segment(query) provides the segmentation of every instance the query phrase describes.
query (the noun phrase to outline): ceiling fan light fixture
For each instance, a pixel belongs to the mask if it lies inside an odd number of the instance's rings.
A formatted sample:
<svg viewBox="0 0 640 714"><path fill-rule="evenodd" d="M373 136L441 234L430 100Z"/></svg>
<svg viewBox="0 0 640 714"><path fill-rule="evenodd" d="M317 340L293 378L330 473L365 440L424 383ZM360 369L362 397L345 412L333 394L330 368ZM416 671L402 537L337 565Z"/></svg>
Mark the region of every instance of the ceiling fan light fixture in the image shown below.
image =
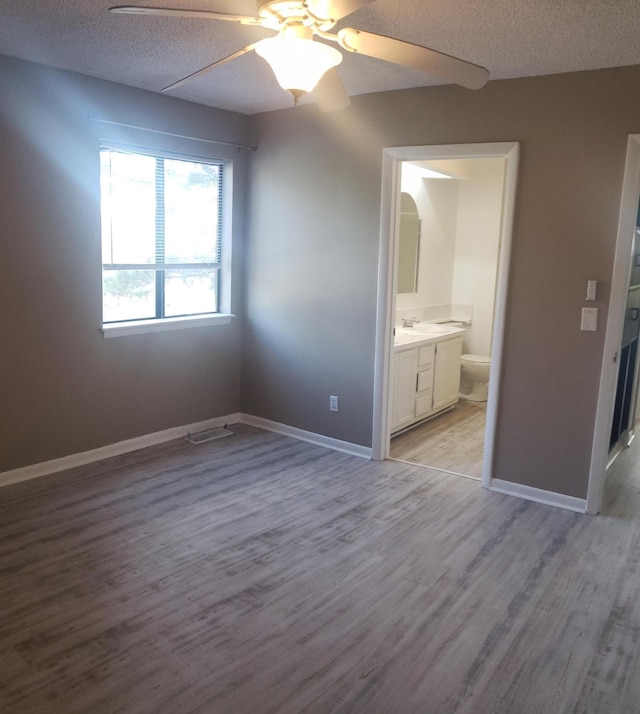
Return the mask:
<svg viewBox="0 0 640 714"><path fill-rule="evenodd" d="M342 54L335 48L300 35L306 32L306 28L287 27L274 37L261 40L255 46L255 52L269 63L280 86L291 94L296 102L301 95L312 91L326 72L339 64L342 60Z"/></svg>

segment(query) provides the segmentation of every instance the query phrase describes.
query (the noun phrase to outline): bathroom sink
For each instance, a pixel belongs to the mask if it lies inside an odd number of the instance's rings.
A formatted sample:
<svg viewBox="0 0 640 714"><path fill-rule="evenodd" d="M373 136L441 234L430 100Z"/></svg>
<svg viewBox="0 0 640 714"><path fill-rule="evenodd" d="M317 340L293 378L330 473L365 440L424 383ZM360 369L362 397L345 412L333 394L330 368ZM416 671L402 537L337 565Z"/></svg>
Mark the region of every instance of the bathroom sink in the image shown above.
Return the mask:
<svg viewBox="0 0 640 714"><path fill-rule="evenodd" d="M428 336L424 333L413 332L409 329L396 329L396 333L394 339L394 346L402 346L423 340Z"/></svg>
<svg viewBox="0 0 640 714"><path fill-rule="evenodd" d="M430 323L416 323L413 327L399 328L395 329L394 346L398 347L421 342L436 342L440 338L450 335L460 334L464 332L464 328L456 327L451 325Z"/></svg>
<svg viewBox="0 0 640 714"><path fill-rule="evenodd" d="M444 334L450 332L452 328L450 326L431 323L419 323L410 328L402 328L409 332L425 334Z"/></svg>
<svg viewBox="0 0 640 714"><path fill-rule="evenodd" d="M453 334L464 331L464 329L447 324L428 323L416 323L411 327L401 328L402 333L426 335L429 336Z"/></svg>

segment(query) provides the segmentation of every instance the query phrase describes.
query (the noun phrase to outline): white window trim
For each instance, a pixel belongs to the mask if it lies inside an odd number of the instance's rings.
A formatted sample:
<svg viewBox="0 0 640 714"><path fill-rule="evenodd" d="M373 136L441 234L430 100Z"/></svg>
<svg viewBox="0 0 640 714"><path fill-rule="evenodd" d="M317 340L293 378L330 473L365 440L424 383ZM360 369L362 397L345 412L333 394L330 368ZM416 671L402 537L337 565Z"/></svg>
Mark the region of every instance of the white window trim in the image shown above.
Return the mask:
<svg viewBox="0 0 640 714"><path fill-rule="evenodd" d="M208 313L208 314L145 320L125 322L117 322L104 324L101 329L104 338L108 338L159 332L163 332L198 327L205 327L230 324L235 314Z"/></svg>
<svg viewBox="0 0 640 714"><path fill-rule="evenodd" d="M232 247L232 225L234 180L232 160L198 156L177 152L156 150L102 139L99 146L107 148L129 150L163 157L204 161L208 158L223 163L225 189L222 194L221 266L220 271L221 282L219 298L221 312L133 321L102 323L100 330L106 338L170 331L198 327L206 327L230 324L235 315L231 311Z"/></svg>

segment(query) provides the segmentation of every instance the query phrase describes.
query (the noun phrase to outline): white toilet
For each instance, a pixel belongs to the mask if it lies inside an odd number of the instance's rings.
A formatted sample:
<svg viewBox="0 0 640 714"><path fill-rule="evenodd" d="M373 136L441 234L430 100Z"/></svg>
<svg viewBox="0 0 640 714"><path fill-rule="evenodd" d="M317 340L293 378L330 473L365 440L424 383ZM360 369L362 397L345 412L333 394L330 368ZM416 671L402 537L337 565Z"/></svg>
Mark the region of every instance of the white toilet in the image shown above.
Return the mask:
<svg viewBox="0 0 640 714"><path fill-rule="evenodd" d="M462 354L461 361L460 398L463 399L480 402L487 401L488 395L488 386L491 360L490 356L469 354Z"/></svg>

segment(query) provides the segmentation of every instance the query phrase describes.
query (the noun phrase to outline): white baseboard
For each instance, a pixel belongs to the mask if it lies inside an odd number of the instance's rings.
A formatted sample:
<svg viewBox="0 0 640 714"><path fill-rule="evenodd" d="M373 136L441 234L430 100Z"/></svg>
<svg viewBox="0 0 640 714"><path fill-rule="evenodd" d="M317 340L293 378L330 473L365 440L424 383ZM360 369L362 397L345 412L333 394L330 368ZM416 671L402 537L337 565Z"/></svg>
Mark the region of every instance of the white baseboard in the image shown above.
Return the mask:
<svg viewBox="0 0 640 714"><path fill-rule="evenodd" d="M242 413L228 415L145 435L88 451L0 473L0 487L44 476L163 443L186 436L189 432L194 433L234 423L242 423L361 458L372 459L372 448L359 445L318 434L262 418ZM568 496L498 479L491 479L489 490L580 513L586 513L586 500Z"/></svg>
<svg viewBox="0 0 640 714"><path fill-rule="evenodd" d="M241 423L284 435L303 441L361 458L372 459L372 448L359 445L314 433L259 417L246 414L240 414L239 422Z"/></svg>
<svg viewBox="0 0 640 714"><path fill-rule="evenodd" d="M587 505L586 500L540 489L524 485L497 479L491 479L489 486L489 490L503 494L514 496L539 503L556 507L575 512L585 514Z"/></svg>
<svg viewBox="0 0 640 714"><path fill-rule="evenodd" d="M0 473L0 487L11 484L59 472L144 448L187 436L189 432L193 433L223 426L228 423L238 423L240 414L235 414L211 419L183 426L176 427L123 441L95 449L24 467Z"/></svg>
<svg viewBox="0 0 640 714"><path fill-rule="evenodd" d="M189 432L194 433L234 423L242 423L260 428L362 458L371 459L372 449L331 438L261 418L245 414L236 413L187 425L176 427L127 440L91 450L0 473L0 487L48 475L159 444L186 436Z"/></svg>

